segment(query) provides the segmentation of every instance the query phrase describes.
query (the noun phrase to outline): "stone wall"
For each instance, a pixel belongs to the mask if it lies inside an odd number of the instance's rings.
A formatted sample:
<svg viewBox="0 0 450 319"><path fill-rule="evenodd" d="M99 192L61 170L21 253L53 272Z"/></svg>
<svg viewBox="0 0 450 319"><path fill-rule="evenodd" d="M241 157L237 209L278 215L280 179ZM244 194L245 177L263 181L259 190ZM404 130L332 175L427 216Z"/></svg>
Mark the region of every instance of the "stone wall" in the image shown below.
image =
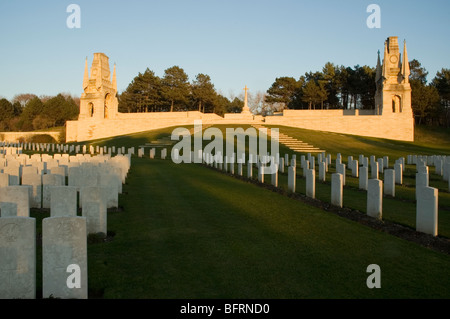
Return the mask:
<svg viewBox="0 0 450 319"><path fill-rule="evenodd" d="M414 121L411 114L396 113L384 115L374 115L372 110L285 110L282 116L252 116L236 114L227 114L223 117L211 113L205 114L197 111L183 112L122 113L120 113L113 119L100 120L96 119L88 119L80 121L67 121L66 142L83 141L135 133L173 126L184 126L193 125L195 120L202 120L202 124L256 124L279 125L315 130L397 140L414 141Z"/></svg>
<svg viewBox="0 0 450 319"><path fill-rule="evenodd" d="M119 113L117 117L113 119L106 119L102 120L92 119L87 119L80 121L66 121L66 142L83 141L135 133L173 126L183 126L193 125L195 120L202 120L203 124L220 122L221 117L215 114L206 114L196 111L190 112L162 112L140 113Z"/></svg>
<svg viewBox="0 0 450 319"><path fill-rule="evenodd" d="M382 115L370 115L370 111L361 112L353 110L285 110L284 116L273 116L265 118L265 124L272 125L281 125L301 128L315 130L372 137L406 141L414 141L414 120L411 114L397 113Z"/></svg>

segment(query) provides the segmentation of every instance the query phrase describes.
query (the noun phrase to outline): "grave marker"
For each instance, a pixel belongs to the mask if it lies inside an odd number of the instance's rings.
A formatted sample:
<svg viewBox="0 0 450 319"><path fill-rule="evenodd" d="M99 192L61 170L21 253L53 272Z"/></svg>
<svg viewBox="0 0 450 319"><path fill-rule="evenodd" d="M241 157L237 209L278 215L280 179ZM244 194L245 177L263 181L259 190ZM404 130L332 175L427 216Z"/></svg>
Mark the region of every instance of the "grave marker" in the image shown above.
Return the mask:
<svg viewBox="0 0 450 319"><path fill-rule="evenodd" d="M359 189L367 190L368 186L368 167L366 166L362 166L360 167L359 168Z"/></svg>
<svg viewBox="0 0 450 319"><path fill-rule="evenodd" d="M332 173L331 184L331 204L342 208L343 206L343 178L342 174L338 173L334 173L333 175Z"/></svg>
<svg viewBox="0 0 450 319"><path fill-rule="evenodd" d="M383 181L376 179L369 179L368 183L367 196L367 215L382 220L382 195Z"/></svg>
<svg viewBox="0 0 450 319"><path fill-rule="evenodd" d="M386 169L384 172L384 193L385 195L389 195L395 197L395 171L392 169Z"/></svg>
<svg viewBox="0 0 450 319"><path fill-rule="evenodd" d="M417 193L416 212L416 230L420 232L426 233L434 236L438 236L438 189L429 187L421 187L419 192Z"/></svg>
<svg viewBox="0 0 450 319"><path fill-rule="evenodd" d="M306 196L308 197L315 198L315 169L308 169L306 173Z"/></svg>
<svg viewBox="0 0 450 319"><path fill-rule="evenodd" d="M51 217L72 217L77 216L77 188L73 186L50 186L50 211Z"/></svg>
<svg viewBox="0 0 450 319"><path fill-rule="evenodd" d="M51 296L55 298L70 299L88 299L87 258L87 241L86 218L82 217L49 217L42 220L42 231L43 235L42 240L43 278L43 298L48 298ZM79 271L79 287L69 287L68 283L70 274L70 265L75 265Z"/></svg>
<svg viewBox="0 0 450 319"><path fill-rule="evenodd" d="M292 166L289 166L288 169L288 190L294 193L295 193L296 187L296 168Z"/></svg>
<svg viewBox="0 0 450 319"><path fill-rule="evenodd" d="M36 222L34 218L26 217L5 217L1 216L0 222L0 299L36 299Z"/></svg>
<svg viewBox="0 0 450 319"><path fill-rule="evenodd" d="M12 186L4 187L0 188L0 202L7 203L15 203L17 207L17 217L29 217L30 207L30 202L31 186L21 185L23 186Z"/></svg>

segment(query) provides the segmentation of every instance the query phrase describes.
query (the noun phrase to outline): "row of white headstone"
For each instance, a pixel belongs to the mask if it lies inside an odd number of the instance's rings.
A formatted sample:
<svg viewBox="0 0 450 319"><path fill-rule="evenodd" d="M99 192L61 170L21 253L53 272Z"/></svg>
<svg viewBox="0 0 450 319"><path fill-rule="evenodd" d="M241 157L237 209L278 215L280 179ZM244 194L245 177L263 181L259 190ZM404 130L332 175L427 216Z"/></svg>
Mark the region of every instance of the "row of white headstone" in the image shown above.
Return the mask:
<svg viewBox="0 0 450 319"><path fill-rule="evenodd" d="M396 160L394 165L394 169L389 168L389 158L386 156L376 159L374 155L370 157L371 179L368 178L368 158L361 155L359 160L363 162L362 166L358 166L358 162L349 155L348 163L352 171L352 176L359 177L359 188L367 191L367 214L372 217L382 220L382 204L383 194L395 197L395 184L403 185L403 173L405 169L405 160L403 157ZM408 155L408 163L416 165L416 230L425 233L437 236L438 232L438 189L429 187L429 178L428 167L422 159L418 156ZM332 188L332 204L342 207L343 199L343 185L345 185L345 164L340 163L340 157L338 153L336 164L336 173L332 175L332 180L331 184ZM450 170L450 157L446 158L438 155L428 156L428 163L434 163L435 167L436 173L448 177ZM379 172L384 173L384 183L379 178Z"/></svg>
<svg viewBox="0 0 450 319"><path fill-rule="evenodd" d="M36 152L67 153L99 155L103 155L106 154L111 155L115 154L119 155L130 154L135 154L135 148L131 147L127 149L123 146L121 147L111 146L111 147L95 145L78 145L70 144L42 143L20 143L0 142L0 154L7 155L11 155L22 154L26 150Z"/></svg>
<svg viewBox="0 0 450 319"><path fill-rule="evenodd" d="M353 160L352 156L348 156L348 164L351 168L353 177L359 177L359 188L367 191L367 214L372 217L382 220L382 204L383 194L395 197L395 184L403 185L403 173L405 169L405 158L402 157L396 160L393 169L389 168L389 158L386 156L376 159L374 155L370 157L371 178L369 180L368 169L369 159L360 154L359 161L364 164L360 167L357 160ZM437 236L438 232L438 189L429 187L429 176L428 167L422 159L418 156L408 155L408 163L416 165L416 230L425 233ZM332 175L331 187L332 187L331 201L334 205L342 207L343 201L343 187L345 184L345 164L341 163L340 153L338 154L336 162L336 173ZM434 163L436 173L444 176L444 180L448 180L448 175L450 171L450 157L446 157L437 155L428 156L428 163ZM379 179L379 173L383 173L384 177L384 182Z"/></svg>
<svg viewBox="0 0 450 319"><path fill-rule="evenodd" d="M0 165L4 170L9 164L16 165L19 161L19 179L22 185L6 186L0 187L0 284L0 299L24 298L31 299L36 298L36 220L29 215L31 194L34 186L40 189L38 182L33 186L23 185L24 177L29 174L27 167L33 167L32 162L50 164L55 158L59 166L52 166L48 171L45 164L42 170L33 173L37 181L47 181L49 176L55 176L56 185L41 184L43 191L48 186L50 217L42 219L42 251L43 297L86 299L88 294L87 279L87 234L92 233L107 234L107 209L113 193L115 201L131 165L130 155L105 156L69 157L68 161L64 157L35 154L31 156L20 154L16 157L9 155L4 156L6 166ZM79 201L83 216L77 216ZM63 168L56 172L55 168Z"/></svg>
<svg viewBox="0 0 450 319"><path fill-rule="evenodd" d="M166 159L167 157L167 148L162 148L160 151L160 158L162 159ZM152 159L156 158L156 148L151 148L149 151L149 158ZM137 156L141 158L143 158L145 155L145 148L141 147L137 149L139 150L138 151Z"/></svg>
<svg viewBox="0 0 450 319"><path fill-rule="evenodd" d="M359 178L359 188L367 192L367 215L382 220L382 203L383 195L395 196L395 184L402 185L405 168L405 157L395 160L394 167L390 168L388 155L377 159L374 155L367 157L360 154L358 160L354 160L352 155L347 157L347 165L342 162L342 156L338 153L336 157L335 168L336 172L331 175L331 203L336 206L343 207L343 188L348 167L351 171L351 176ZM426 162L419 156L408 155L408 162L416 164L416 230L422 232L436 236L438 227L438 189L429 187L428 168L425 163L434 163L436 174L442 174L445 180L449 180L450 168L450 157L440 156L429 156ZM288 190L295 193L297 172L295 153L289 162L289 155L285 153L284 157L277 156L269 157L269 163L275 163L277 169L271 172L271 184L278 188L278 172L283 173L287 166L288 176ZM306 196L315 198L316 166L315 156L309 154L300 156L300 167L302 171L302 175L306 180ZM235 153L232 157L218 155L203 154L203 161L208 164L220 170L228 171L233 175L236 161ZM317 158L318 168L318 180L325 182L328 168L331 164L331 154L319 153ZM264 183L264 176L267 172L268 159L261 157L256 157L256 164L258 171L258 180ZM243 161L237 163L237 174L243 176ZM247 165L247 177L252 179L253 171L253 165ZM381 172L384 177L384 182L379 179ZM250 153L249 160L250 164L252 159Z"/></svg>

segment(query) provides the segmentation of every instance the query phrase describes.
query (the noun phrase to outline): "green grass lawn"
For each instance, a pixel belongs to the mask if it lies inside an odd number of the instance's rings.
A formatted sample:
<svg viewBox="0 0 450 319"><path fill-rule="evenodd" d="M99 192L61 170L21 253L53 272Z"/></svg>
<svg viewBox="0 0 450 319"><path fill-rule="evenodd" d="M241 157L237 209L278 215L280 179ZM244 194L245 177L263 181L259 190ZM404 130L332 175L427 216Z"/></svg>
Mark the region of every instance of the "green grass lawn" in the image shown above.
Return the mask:
<svg viewBox="0 0 450 319"><path fill-rule="evenodd" d="M115 234L111 242L88 244L89 298L157 298L276 298L450 298L450 256L418 245L338 216L284 195L198 164L175 164L169 160L152 159L146 158L133 157L131 169L119 201L122 207L120 211L108 213L108 230ZM280 127L280 131L326 150L334 159L337 152L341 152L345 163L347 155L388 155L392 166L396 158L410 154L450 154L445 132L437 134L422 132L421 142L408 143ZM415 229L414 166L408 165L404 177L404 185L396 187L396 198L383 197L383 219ZM432 173L429 185L439 188L439 236L450 238L450 197L448 185ZM174 128L90 142L85 144L135 147L170 134ZM358 180L347 173L344 191L344 206L359 210L364 215L366 207L366 192L358 190ZM381 267L381 289L370 289L366 286L367 268L372 263ZM316 182L316 197L325 202L330 202L330 174L336 169L332 165L325 183ZM297 169L297 193L305 193L305 180ZM287 174L279 174L279 188L287 189ZM280 144L280 153L293 153ZM38 226L43 214L38 213ZM271 181L267 174L266 183Z"/></svg>
<svg viewBox="0 0 450 319"><path fill-rule="evenodd" d="M89 286L92 291L103 291L103 298L446 298L450 297L450 256L436 252L347 220L279 194L199 165L191 164L176 165L168 161L133 158L132 169L120 200L125 210L108 215L108 229L116 233L113 242L89 245ZM382 289L368 289L366 267L372 263L381 266Z"/></svg>

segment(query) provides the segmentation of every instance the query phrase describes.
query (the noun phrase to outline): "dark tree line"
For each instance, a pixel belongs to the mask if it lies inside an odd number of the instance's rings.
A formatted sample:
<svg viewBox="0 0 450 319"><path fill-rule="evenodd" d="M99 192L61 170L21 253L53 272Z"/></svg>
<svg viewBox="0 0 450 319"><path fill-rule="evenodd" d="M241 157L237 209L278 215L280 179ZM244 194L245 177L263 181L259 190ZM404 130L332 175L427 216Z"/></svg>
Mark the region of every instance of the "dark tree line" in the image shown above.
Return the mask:
<svg viewBox="0 0 450 319"><path fill-rule="evenodd" d="M19 94L14 97L12 101L5 99L0 99L0 131L28 131L44 129L53 127L64 126L67 120L76 120L79 113L79 99L66 94L59 94L53 97L47 96L38 97L33 94Z"/></svg>
<svg viewBox="0 0 450 319"><path fill-rule="evenodd" d="M147 68L144 73L139 73L119 96L119 112L157 112L190 111L200 111L206 113L215 113L220 115L231 112L241 112L244 102L237 98L235 98L231 101L217 92L213 84L209 75L199 73L193 81L189 82L188 76L183 69L178 66L174 66L165 70L162 78L158 77L154 72Z"/></svg>
<svg viewBox="0 0 450 319"><path fill-rule="evenodd" d="M426 124L450 127L450 69L443 68L435 74L436 75L430 83L427 83L427 77L428 73L417 60L412 60L410 63L411 72L410 81L412 92L412 107L417 124Z"/></svg>
<svg viewBox="0 0 450 319"><path fill-rule="evenodd" d="M334 109L339 108L348 109L353 108L370 109L374 109L375 81L375 69L367 66L362 66L356 65L354 68L341 66L337 66L332 63L327 62L321 71L314 72L307 72L297 80L292 77L278 77L267 91L266 101L270 103L283 103L285 108L294 109Z"/></svg>

